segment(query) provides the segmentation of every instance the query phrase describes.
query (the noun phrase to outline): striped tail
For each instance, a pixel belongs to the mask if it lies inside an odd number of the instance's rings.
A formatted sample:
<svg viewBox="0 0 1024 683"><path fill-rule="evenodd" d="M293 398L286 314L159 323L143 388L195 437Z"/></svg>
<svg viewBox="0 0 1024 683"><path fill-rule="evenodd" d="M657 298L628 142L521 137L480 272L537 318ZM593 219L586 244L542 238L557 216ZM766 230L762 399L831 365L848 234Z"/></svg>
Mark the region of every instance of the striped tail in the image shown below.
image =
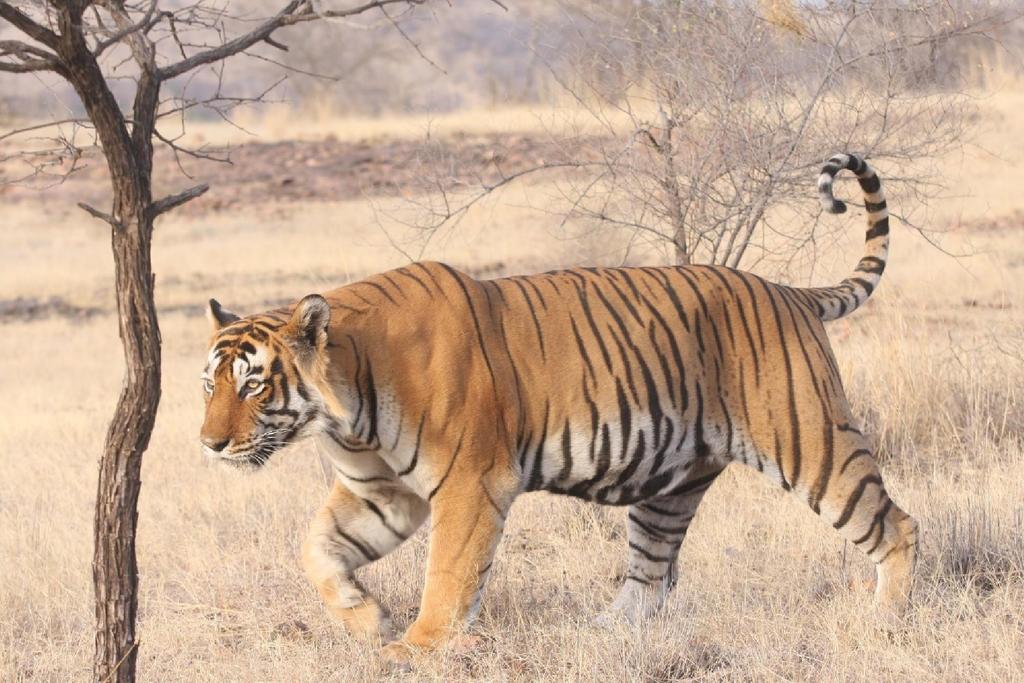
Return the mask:
<svg viewBox="0 0 1024 683"><path fill-rule="evenodd" d="M853 273L836 286L802 290L811 295L820 318L824 321L838 319L857 309L868 299L879 283L886 264L889 242L889 226L887 205L878 175L864 160L851 154L836 154L824 165L818 180L819 197L825 210L835 214L845 213L847 207L845 203L835 198L833 194L833 182L837 173L844 168L856 174L861 188L864 193L868 222L864 253Z"/></svg>

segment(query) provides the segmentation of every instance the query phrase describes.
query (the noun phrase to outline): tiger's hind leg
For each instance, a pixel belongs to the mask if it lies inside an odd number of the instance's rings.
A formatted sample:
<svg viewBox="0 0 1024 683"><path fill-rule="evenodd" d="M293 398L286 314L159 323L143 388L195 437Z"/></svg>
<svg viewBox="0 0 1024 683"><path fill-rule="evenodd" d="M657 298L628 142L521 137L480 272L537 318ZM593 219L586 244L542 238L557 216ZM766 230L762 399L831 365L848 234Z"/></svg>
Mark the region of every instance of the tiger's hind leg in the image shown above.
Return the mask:
<svg viewBox="0 0 1024 683"><path fill-rule="evenodd" d="M380 638L386 642L393 637L390 618L374 597L368 594L354 576L355 570L379 558L394 549L415 532L429 513L428 504L398 482L356 492L336 481L325 505L314 518L302 549L302 561L306 574L318 591L331 613L340 620L349 633L360 638Z"/></svg>
<svg viewBox="0 0 1024 683"><path fill-rule="evenodd" d="M717 466L698 472L674 491L630 506L627 519L627 533L629 552L629 561L624 583L615 600L599 618L598 624L622 619L629 623L636 623L652 616L661 609L677 580L676 559L682 543L704 495L723 468Z"/></svg>
<svg viewBox="0 0 1024 683"><path fill-rule="evenodd" d="M866 554L876 565L877 581L875 599L884 619L899 620L909 605L913 583L918 545L917 522L892 501L886 490L877 462L868 448L868 442L861 434L845 427L835 427L835 454L832 473L822 473L819 485L810 489L807 494L812 509L856 547Z"/></svg>
<svg viewBox="0 0 1024 683"><path fill-rule="evenodd" d="M773 476L810 506L812 510L875 563L877 576L876 602L885 621L899 621L909 604L918 544L917 525L914 519L895 504L886 491L877 462L869 449L868 440L850 425L827 422L817 429L805 421L802 425L805 434L824 434L824 439L813 446L815 451L824 444L825 454L814 460L816 471L808 472L809 443L804 444L802 473L795 466L802 460L786 450L771 457L766 450L758 460L759 468Z"/></svg>

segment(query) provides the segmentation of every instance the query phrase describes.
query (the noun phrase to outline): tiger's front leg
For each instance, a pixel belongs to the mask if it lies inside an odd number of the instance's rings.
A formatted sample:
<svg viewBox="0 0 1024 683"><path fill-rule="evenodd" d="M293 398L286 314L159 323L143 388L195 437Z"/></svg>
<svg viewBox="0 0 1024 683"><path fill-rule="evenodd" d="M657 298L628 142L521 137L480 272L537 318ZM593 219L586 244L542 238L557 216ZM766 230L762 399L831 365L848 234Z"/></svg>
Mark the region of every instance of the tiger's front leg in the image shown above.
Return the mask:
<svg viewBox="0 0 1024 683"><path fill-rule="evenodd" d="M393 664L406 665L413 652L433 649L449 641L474 619L479 608L481 595L514 493L511 489L498 489L484 481L478 480L455 484L431 497L431 530L427 574L419 615L400 640L385 647L384 658Z"/></svg>
<svg viewBox="0 0 1024 683"><path fill-rule="evenodd" d="M378 637L386 642L394 638L389 616L373 596L369 595L353 576L356 569L377 559L394 549L417 530L429 512L429 505L397 480L370 487L360 485L358 494L337 480L325 505L314 518L302 549L302 559L305 572L320 594L332 614L339 618L349 633L357 637L370 639Z"/></svg>

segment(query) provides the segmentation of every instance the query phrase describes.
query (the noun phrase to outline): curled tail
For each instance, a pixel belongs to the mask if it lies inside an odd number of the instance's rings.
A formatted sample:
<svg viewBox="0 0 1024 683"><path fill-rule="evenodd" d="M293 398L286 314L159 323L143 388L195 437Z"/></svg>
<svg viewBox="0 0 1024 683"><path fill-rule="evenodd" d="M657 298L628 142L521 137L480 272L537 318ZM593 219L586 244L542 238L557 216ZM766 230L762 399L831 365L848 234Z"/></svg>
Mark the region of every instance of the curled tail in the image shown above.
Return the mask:
<svg viewBox="0 0 1024 683"><path fill-rule="evenodd" d="M851 154L837 154L829 159L823 167L818 180L818 189L821 202L826 211L836 214L845 213L847 205L833 196L833 182L837 173L844 168L856 174L864 195L868 221L864 253L853 273L836 286L802 290L811 295L819 316L824 322L845 316L860 307L870 296L877 286L886 265L889 242L889 226L887 205L878 175L864 160Z"/></svg>

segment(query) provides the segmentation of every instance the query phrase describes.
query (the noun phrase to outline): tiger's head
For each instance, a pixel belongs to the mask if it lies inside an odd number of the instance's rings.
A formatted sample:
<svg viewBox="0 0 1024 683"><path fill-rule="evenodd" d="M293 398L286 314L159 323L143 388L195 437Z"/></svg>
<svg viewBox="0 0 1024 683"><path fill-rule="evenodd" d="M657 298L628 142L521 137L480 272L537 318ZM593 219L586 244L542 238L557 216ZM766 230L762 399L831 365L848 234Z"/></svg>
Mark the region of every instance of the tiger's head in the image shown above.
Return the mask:
<svg viewBox="0 0 1024 683"><path fill-rule="evenodd" d="M273 453L317 429L324 414L324 400L317 387L326 367L327 328L330 320L330 306L321 295L309 295L299 302L290 316L259 315L242 318L222 308L216 300L210 299L207 314L214 329L205 369L201 376L206 406L200 437L204 453L212 459L242 468L257 469L266 463Z"/></svg>

